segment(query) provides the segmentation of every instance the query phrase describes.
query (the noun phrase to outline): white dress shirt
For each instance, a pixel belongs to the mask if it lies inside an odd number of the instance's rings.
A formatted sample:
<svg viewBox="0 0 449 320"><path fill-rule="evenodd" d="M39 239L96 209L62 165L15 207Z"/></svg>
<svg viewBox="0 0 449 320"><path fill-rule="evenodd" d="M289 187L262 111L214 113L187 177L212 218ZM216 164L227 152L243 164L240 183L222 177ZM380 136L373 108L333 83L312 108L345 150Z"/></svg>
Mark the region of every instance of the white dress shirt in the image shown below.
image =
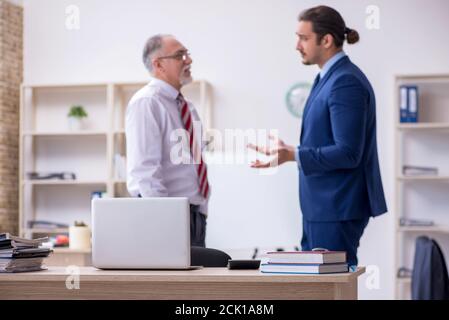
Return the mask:
<svg viewBox="0 0 449 320"><path fill-rule="evenodd" d="M176 100L180 92L164 81L157 79L152 79L147 85L134 94L127 106L125 127L126 135L127 159L127 187L131 196L154 197L188 197L191 204L200 205L200 212L207 215L208 200L203 197L199 190L199 184L196 164L173 162L170 156L173 150L179 150L180 140L172 138L175 130L180 129L185 129L180 114L180 107ZM201 121L192 103L187 100L193 121ZM192 157L187 146L184 150L188 150L188 157Z"/></svg>

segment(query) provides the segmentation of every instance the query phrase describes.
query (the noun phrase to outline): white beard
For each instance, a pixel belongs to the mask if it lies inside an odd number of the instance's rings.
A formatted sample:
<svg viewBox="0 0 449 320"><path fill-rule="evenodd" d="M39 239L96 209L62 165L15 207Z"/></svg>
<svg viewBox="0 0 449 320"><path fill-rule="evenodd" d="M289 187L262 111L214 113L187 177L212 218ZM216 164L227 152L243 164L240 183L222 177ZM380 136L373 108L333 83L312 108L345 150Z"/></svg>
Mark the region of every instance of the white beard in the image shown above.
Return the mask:
<svg viewBox="0 0 449 320"><path fill-rule="evenodd" d="M183 86L188 84L192 82L193 80L191 75L187 77L184 74L186 70L190 70L190 67L184 67L180 75L180 84Z"/></svg>
<svg viewBox="0 0 449 320"><path fill-rule="evenodd" d="M193 80L192 76L186 77L183 75L181 75L180 80L180 84L183 86L191 83Z"/></svg>

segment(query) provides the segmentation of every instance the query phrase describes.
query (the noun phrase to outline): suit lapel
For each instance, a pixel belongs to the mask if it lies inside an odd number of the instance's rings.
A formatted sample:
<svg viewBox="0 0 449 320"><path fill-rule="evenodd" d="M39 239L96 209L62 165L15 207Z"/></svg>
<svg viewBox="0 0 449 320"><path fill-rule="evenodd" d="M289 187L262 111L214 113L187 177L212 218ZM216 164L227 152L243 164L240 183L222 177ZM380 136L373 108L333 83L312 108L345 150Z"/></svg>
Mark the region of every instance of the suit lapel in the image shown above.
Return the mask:
<svg viewBox="0 0 449 320"><path fill-rule="evenodd" d="M317 83L316 83L318 79L319 75L319 73L316 77L313 85L308 98L305 105L303 115L303 119L305 119L307 113L310 107L310 104L311 98L314 94L316 91L317 87L321 81L321 80Z"/></svg>
<svg viewBox="0 0 449 320"><path fill-rule="evenodd" d="M300 140L301 140L303 132L304 124L312 104L315 99L324 85L330 77L335 70L340 66L346 62L350 60L348 56L345 56L339 60L334 64L320 81L319 81L317 86L313 88L307 100L304 110L302 120L301 131Z"/></svg>

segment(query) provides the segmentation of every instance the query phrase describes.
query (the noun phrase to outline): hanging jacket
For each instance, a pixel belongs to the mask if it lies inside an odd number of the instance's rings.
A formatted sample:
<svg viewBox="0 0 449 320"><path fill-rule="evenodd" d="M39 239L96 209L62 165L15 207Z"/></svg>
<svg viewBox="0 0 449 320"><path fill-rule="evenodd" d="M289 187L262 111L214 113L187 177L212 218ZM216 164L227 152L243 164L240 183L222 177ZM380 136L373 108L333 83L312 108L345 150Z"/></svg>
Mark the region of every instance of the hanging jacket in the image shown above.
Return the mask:
<svg viewBox="0 0 449 320"><path fill-rule="evenodd" d="M412 300L449 300L449 282L448 273L443 253L436 241L425 236L421 236L416 239L416 244L412 277Z"/></svg>

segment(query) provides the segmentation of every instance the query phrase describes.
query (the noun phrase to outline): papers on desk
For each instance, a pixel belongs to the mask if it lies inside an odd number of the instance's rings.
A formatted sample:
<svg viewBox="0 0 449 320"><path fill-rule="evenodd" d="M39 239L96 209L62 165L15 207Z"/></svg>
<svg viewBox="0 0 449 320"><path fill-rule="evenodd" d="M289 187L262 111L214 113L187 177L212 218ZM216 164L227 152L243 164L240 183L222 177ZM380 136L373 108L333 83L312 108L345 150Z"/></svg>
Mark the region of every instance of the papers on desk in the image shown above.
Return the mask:
<svg viewBox="0 0 449 320"><path fill-rule="evenodd" d="M43 258L24 258L14 259L0 258L0 272L23 272L38 271L46 269L43 265Z"/></svg>
<svg viewBox="0 0 449 320"><path fill-rule="evenodd" d="M27 247L37 247L43 243L48 241L48 237L39 238L35 239L30 239L22 238L15 236L11 235L8 233L1 233L0 236L0 250L4 247L10 247L10 246L14 248Z"/></svg>
<svg viewBox="0 0 449 320"><path fill-rule="evenodd" d="M26 239L11 235L7 233L0 234L0 272L17 272L36 271L45 269L43 265L43 261L52 251L51 249L39 247L43 244L41 243L48 241L48 237L36 239Z"/></svg>
<svg viewBox="0 0 449 320"><path fill-rule="evenodd" d="M46 257L51 253L51 249L47 248L10 248L6 249L1 249L0 252L0 258L27 258L42 257Z"/></svg>

